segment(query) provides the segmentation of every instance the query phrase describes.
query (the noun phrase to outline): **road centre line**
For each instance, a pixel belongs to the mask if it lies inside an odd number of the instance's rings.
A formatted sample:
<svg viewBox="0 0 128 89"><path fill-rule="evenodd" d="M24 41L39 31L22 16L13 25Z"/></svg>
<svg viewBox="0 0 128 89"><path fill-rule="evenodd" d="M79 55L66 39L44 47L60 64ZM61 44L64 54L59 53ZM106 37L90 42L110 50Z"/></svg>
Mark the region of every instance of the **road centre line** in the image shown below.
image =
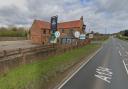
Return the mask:
<svg viewBox="0 0 128 89"><path fill-rule="evenodd" d="M122 56L121 51L120 53L120 49L118 52L120 55L121 56Z"/></svg>
<svg viewBox="0 0 128 89"><path fill-rule="evenodd" d="M123 59L123 63L127 74L128 76L128 70L126 66L127 64L126 65Z"/></svg>
<svg viewBox="0 0 128 89"><path fill-rule="evenodd" d="M125 52L127 55L128 57L128 51L125 51Z"/></svg>
<svg viewBox="0 0 128 89"><path fill-rule="evenodd" d="M119 46L122 47L120 48L124 50L124 48L120 43Z"/></svg>

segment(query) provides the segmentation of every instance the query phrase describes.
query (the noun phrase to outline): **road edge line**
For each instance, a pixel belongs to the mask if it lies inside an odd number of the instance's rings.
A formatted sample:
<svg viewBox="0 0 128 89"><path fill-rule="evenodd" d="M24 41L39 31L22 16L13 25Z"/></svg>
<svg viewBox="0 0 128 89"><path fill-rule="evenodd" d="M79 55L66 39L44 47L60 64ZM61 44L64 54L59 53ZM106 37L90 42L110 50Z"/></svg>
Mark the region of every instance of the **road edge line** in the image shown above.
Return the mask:
<svg viewBox="0 0 128 89"><path fill-rule="evenodd" d="M103 47L102 45L96 52L92 54L93 55L89 57L86 62L85 62L77 69L75 70L77 71L75 71L65 79L61 81L63 82L57 86L59 87L57 87L53 88L56 89L61 89L71 78L83 68L95 55L100 52Z"/></svg>
<svg viewBox="0 0 128 89"><path fill-rule="evenodd" d="M127 74L128 76L128 70L124 61L123 59L123 63Z"/></svg>

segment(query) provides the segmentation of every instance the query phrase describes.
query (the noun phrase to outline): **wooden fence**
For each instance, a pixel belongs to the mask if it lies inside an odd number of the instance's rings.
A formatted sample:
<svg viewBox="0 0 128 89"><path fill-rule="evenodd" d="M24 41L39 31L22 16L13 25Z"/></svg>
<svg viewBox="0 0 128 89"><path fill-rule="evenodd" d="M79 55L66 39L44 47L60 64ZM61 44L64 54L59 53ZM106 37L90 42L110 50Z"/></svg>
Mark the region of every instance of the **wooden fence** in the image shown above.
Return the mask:
<svg viewBox="0 0 128 89"><path fill-rule="evenodd" d="M35 47L27 48L22 48L10 50L6 50L0 51L0 73L4 73L8 71L10 69L18 66L22 64L25 64L30 63L36 60L44 59L49 56L62 53L73 49L76 48L83 46L91 42L88 40L84 41L86 42L80 42L77 44L69 44L59 45L61 44L53 45L48 45Z"/></svg>

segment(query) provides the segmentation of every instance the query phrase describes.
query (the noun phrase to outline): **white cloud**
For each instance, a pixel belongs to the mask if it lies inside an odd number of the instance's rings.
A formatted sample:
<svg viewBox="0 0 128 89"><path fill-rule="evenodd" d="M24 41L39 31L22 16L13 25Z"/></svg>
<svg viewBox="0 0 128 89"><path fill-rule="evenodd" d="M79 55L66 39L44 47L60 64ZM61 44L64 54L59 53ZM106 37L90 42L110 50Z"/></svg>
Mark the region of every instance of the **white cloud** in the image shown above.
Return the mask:
<svg viewBox="0 0 128 89"><path fill-rule="evenodd" d="M0 2L0 7L13 5L17 6L17 7L22 9L23 8L24 8L26 4L26 0L0 0L1 4Z"/></svg>
<svg viewBox="0 0 128 89"><path fill-rule="evenodd" d="M89 29L89 28L96 31L104 32L104 29L108 29L108 32L116 32L123 29L128 28L128 10L127 6L128 2L127 0L89 0L90 1L83 0L84 3L81 2L81 0L0 0L3 3L0 3L0 24L3 25L8 25L12 24L19 25L31 25L33 20L36 19L40 19L50 21L50 17L54 15L58 15L59 17L59 21L63 21L70 20L78 19L81 17L79 16L84 16L85 25L86 23L87 25L87 29Z"/></svg>

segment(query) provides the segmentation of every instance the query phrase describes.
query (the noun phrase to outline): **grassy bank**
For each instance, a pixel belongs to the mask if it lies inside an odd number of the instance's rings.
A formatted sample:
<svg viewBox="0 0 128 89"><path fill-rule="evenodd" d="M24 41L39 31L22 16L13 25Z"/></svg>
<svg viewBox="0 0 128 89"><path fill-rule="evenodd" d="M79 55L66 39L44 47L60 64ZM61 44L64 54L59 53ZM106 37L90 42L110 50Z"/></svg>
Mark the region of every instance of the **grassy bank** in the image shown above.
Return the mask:
<svg viewBox="0 0 128 89"><path fill-rule="evenodd" d="M91 40L96 41L104 41L108 39L110 37L108 36L93 36L95 37Z"/></svg>
<svg viewBox="0 0 128 89"><path fill-rule="evenodd" d="M31 64L25 65L23 65L19 67L12 70L5 74L0 76L0 89L42 89L40 88L45 89L44 87L46 87L51 78L56 77L57 77L59 73L62 73L67 69L73 65L77 62L79 62L81 57L86 56L87 56L92 53L101 46L98 44L90 44L92 45L88 45L81 48L75 49L71 51L58 55L56 55L52 57L50 57L46 60L38 61Z"/></svg>
<svg viewBox="0 0 128 89"><path fill-rule="evenodd" d="M126 36L119 35L116 37L122 40L128 41L128 37Z"/></svg>

